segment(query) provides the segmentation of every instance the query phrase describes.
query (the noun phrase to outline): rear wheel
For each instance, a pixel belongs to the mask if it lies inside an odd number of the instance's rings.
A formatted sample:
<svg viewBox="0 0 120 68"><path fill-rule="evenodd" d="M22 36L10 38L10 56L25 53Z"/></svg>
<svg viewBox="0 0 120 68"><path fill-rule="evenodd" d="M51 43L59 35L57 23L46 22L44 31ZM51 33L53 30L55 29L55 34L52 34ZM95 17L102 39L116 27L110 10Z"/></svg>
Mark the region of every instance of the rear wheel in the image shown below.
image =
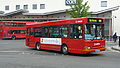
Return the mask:
<svg viewBox="0 0 120 68"><path fill-rule="evenodd" d="M12 40L15 40L16 38L16 36L12 36Z"/></svg>
<svg viewBox="0 0 120 68"><path fill-rule="evenodd" d="M36 45L36 49L39 50L40 50L40 43L37 43Z"/></svg>
<svg viewBox="0 0 120 68"><path fill-rule="evenodd" d="M68 47L65 45L63 45L62 48L62 53L64 54L68 54Z"/></svg>

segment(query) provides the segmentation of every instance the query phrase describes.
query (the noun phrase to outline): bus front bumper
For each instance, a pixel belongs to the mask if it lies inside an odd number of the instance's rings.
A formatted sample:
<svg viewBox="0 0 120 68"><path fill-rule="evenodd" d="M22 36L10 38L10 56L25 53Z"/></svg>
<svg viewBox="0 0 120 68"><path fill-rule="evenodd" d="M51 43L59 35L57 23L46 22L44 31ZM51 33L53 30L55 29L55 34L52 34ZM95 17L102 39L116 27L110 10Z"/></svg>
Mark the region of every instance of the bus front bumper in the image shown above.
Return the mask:
<svg viewBox="0 0 120 68"><path fill-rule="evenodd" d="M98 52L105 51L107 49L105 47L101 47L103 48L95 49L84 50L83 49L82 54L87 54L93 52Z"/></svg>

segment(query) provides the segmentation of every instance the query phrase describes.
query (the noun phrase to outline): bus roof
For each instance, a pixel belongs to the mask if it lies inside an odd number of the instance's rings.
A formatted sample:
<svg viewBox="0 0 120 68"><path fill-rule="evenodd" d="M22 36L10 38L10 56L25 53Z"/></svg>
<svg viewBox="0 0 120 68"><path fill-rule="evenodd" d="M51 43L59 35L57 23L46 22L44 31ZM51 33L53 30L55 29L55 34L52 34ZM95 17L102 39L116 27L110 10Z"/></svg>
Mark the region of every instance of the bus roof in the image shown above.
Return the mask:
<svg viewBox="0 0 120 68"><path fill-rule="evenodd" d="M84 23L88 21L86 20L89 18L93 18L102 19L104 18L93 17L84 17L82 18L78 18L72 19L60 20L54 21L42 22L38 22L26 25L28 26L26 27L33 27L42 26L46 26L59 25L72 24L76 22L74 21L79 21L79 23ZM75 22L72 22L73 21ZM82 22L80 22L80 21L81 21ZM98 23L97 22L97 24L98 24Z"/></svg>
<svg viewBox="0 0 120 68"><path fill-rule="evenodd" d="M2 23L33 23L35 22L31 22L19 21L0 21Z"/></svg>

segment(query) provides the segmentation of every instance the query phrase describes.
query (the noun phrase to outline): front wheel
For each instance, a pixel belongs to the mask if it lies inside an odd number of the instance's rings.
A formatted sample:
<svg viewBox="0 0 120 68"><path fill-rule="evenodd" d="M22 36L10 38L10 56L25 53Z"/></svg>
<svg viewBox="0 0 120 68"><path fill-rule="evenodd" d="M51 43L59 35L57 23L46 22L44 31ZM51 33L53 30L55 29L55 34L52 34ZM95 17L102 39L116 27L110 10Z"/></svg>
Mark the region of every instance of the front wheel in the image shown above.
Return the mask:
<svg viewBox="0 0 120 68"><path fill-rule="evenodd" d="M40 50L40 43L37 43L36 45L36 49L39 50Z"/></svg>
<svg viewBox="0 0 120 68"><path fill-rule="evenodd" d="M16 36L12 36L12 40L15 40L16 38Z"/></svg>
<svg viewBox="0 0 120 68"><path fill-rule="evenodd" d="M68 47L65 45L63 45L62 48L62 53L66 55L67 53L68 55Z"/></svg>

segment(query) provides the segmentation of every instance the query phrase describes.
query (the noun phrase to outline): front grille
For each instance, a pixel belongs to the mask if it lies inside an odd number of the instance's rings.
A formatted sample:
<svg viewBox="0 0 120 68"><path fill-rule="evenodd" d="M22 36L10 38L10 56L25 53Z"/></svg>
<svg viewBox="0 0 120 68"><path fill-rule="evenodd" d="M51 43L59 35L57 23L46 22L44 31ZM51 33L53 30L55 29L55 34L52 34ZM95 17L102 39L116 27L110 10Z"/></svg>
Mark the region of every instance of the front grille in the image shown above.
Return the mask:
<svg viewBox="0 0 120 68"><path fill-rule="evenodd" d="M100 45L96 45L98 46L92 46L92 49L95 49L103 47Z"/></svg>

